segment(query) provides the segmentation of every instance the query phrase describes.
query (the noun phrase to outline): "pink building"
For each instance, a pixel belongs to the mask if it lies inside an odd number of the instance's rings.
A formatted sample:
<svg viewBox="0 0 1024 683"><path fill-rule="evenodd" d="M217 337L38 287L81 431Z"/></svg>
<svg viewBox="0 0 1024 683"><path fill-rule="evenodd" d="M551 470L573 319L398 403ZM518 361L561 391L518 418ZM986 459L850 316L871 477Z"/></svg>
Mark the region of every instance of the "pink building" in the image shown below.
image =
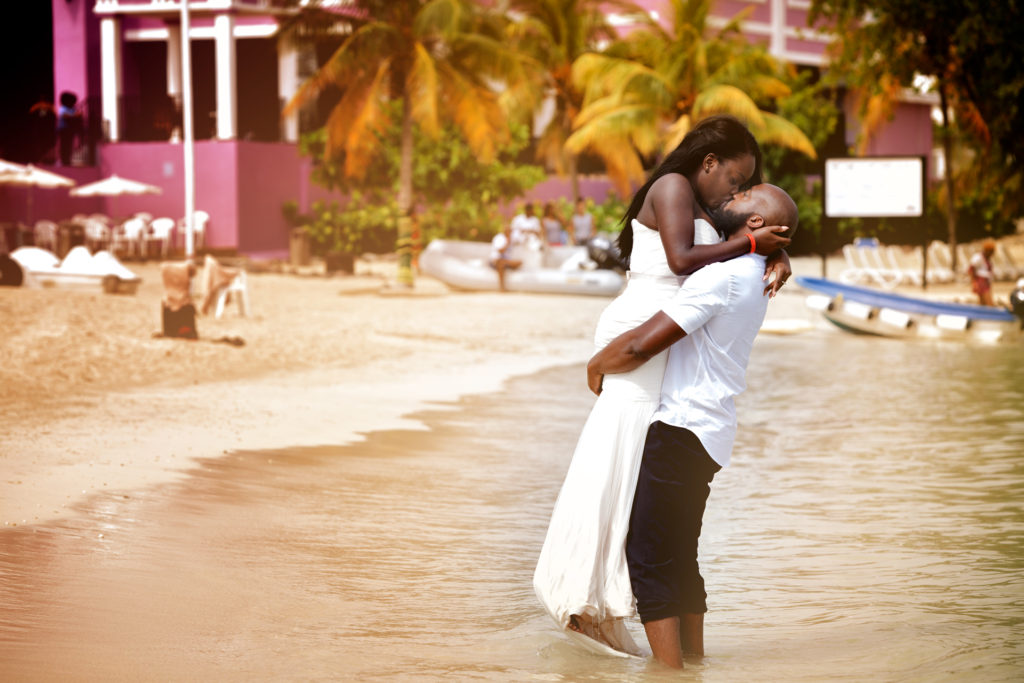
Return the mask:
<svg viewBox="0 0 1024 683"><path fill-rule="evenodd" d="M317 64L318 55L289 41L282 30L295 11L278 0L190 0L191 28L188 38L193 72L193 116L195 124L195 207L210 214L205 246L260 257L275 257L287 254L288 227L281 213L282 202L295 199L304 210L312 199L329 195L309 182L309 163L300 158L296 145L304 121L297 115L281 117L282 107ZM112 174L160 186L162 195L90 199L69 197L66 190L0 188L0 219L26 222L32 218L64 219L80 213L102 212L120 218L138 211L178 219L184 215L184 151L181 143L182 59L181 7L179 0L50 0L52 11L54 101L64 91L76 94L86 122L86 144L75 151L71 166L53 169L83 184ZM745 7L754 7L741 27L750 40L763 42L776 57L806 68L824 68L827 37L805 26L809 0L716 0L711 25L722 24ZM932 101L909 93L892 122L872 140L868 154L931 155L932 146L930 113ZM530 194L534 200L568 195L564 181L552 179ZM853 102L846 102L845 143L852 147L858 132ZM667 0L640 0L653 16L666 22ZM308 124L323 120L315 113ZM604 197L603 189L593 190L596 197Z"/></svg>
<svg viewBox="0 0 1024 683"><path fill-rule="evenodd" d="M282 26L294 13L272 0L191 0L190 5L195 167L195 207L210 214L205 246L267 257L287 254L288 230L280 205L291 198L308 204L310 193L324 193L310 188L308 164L298 155L299 115L279 116L284 104L294 93L315 57L282 36ZM138 211L179 219L184 213L184 156L181 141L182 73L181 3L170 0L52 0L54 102L62 92L75 93L84 116L86 143L73 152L72 166L53 169L83 184L112 174L156 185L164 190L160 195L90 199L70 198L65 190L33 190L36 218L64 219L78 213L104 212L118 218ZM5 188L0 195L6 218L25 219L23 196L30 191Z"/></svg>
<svg viewBox="0 0 1024 683"><path fill-rule="evenodd" d="M716 0L711 11L710 25L720 27L744 10L751 12L741 24L741 30L750 42L764 44L773 56L782 61L805 68L826 69L829 64L826 49L833 37L808 26L808 16L811 4L810 0ZM891 121L870 139L865 152L866 156L907 155L932 157L933 149L931 111L938 103L938 97L907 90L896 107ZM860 130L857 102L851 94L844 96L843 107L846 126L843 132L846 147L855 148ZM671 10L666 0L637 0L638 4L644 7L657 19L664 22L670 19L665 13ZM929 173L933 179L939 178L932 163Z"/></svg>

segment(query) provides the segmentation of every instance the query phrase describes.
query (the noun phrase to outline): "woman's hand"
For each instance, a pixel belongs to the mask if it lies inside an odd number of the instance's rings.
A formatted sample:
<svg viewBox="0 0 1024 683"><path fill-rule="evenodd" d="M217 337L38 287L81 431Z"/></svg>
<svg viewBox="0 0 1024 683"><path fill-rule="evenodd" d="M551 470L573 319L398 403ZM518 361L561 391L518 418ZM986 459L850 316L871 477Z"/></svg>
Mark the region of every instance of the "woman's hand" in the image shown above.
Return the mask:
<svg viewBox="0 0 1024 683"><path fill-rule="evenodd" d="M597 372L588 365L587 372L588 387L594 394L600 396L603 386L603 375Z"/></svg>
<svg viewBox="0 0 1024 683"><path fill-rule="evenodd" d="M756 253L764 256L768 256L773 254L777 251L784 248L790 244L791 240L781 234L786 232L789 228L785 226L763 226L752 231L754 239L756 243Z"/></svg>
<svg viewBox="0 0 1024 683"><path fill-rule="evenodd" d="M768 282L763 293L769 295L771 299L776 295L792 274L789 258L785 251L781 250L769 257L766 263L766 269L763 280Z"/></svg>

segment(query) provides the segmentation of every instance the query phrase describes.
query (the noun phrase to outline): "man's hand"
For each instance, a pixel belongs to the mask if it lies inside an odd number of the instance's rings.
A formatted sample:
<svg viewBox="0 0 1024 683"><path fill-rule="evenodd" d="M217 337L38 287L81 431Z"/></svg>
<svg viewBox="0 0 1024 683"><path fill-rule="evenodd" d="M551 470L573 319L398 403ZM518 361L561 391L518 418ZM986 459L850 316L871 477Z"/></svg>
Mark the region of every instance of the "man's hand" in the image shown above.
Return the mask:
<svg viewBox="0 0 1024 683"><path fill-rule="evenodd" d="M763 294L767 294L770 298L774 298L781 288L786 282L792 274L789 258L785 251L780 250L767 259L765 274L763 280L768 283L765 287Z"/></svg>
<svg viewBox="0 0 1024 683"><path fill-rule="evenodd" d="M588 386L592 392L599 396L602 390L603 380L604 375L599 373L588 364L587 371L587 378Z"/></svg>

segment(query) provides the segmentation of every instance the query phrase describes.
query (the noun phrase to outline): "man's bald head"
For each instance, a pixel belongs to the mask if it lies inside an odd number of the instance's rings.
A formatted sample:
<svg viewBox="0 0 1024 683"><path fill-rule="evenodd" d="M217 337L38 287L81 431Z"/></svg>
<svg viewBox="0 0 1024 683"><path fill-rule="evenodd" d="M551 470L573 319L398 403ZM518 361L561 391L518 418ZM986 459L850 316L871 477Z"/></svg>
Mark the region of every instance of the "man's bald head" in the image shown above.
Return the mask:
<svg viewBox="0 0 1024 683"><path fill-rule="evenodd" d="M791 238L798 224L799 218L796 204L786 192L777 186L766 183L762 183L736 195L730 200L710 214L716 228L729 236L744 226L752 230L767 225L783 225L790 229L781 235Z"/></svg>

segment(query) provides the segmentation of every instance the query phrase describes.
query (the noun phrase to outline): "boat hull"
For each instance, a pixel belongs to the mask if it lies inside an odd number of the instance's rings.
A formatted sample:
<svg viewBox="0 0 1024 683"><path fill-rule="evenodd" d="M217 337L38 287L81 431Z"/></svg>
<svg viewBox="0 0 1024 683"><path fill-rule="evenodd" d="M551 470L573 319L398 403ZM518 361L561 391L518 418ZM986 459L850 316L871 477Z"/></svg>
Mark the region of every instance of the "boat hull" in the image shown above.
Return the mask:
<svg viewBox="0 0 1024 683"><path fill-rule="evenodd" d="M807 298L808 306L819 311L826 320L845 331L860 334L899 338L945 339L986 343L1018 343L1024 341L1023 322L1007 310L997 308L948 303L916 298L822 279L799 276L796 283L814 293Z"/></svg>
<svg viewBox="0 0 1024 683"><path fill-rule="evenodd" d="M508 291L538 293L616 296L626 282L621 274L610 270L587 269L578 266L585 261L585 247L551 247L546 254L523 252L523 267L505 272L505 286ZM418 258L421 272L436 278L452 288L477 291L499 291L498 273L489 265L490 247L488 243L441 240L433 240Z"/></svg>

